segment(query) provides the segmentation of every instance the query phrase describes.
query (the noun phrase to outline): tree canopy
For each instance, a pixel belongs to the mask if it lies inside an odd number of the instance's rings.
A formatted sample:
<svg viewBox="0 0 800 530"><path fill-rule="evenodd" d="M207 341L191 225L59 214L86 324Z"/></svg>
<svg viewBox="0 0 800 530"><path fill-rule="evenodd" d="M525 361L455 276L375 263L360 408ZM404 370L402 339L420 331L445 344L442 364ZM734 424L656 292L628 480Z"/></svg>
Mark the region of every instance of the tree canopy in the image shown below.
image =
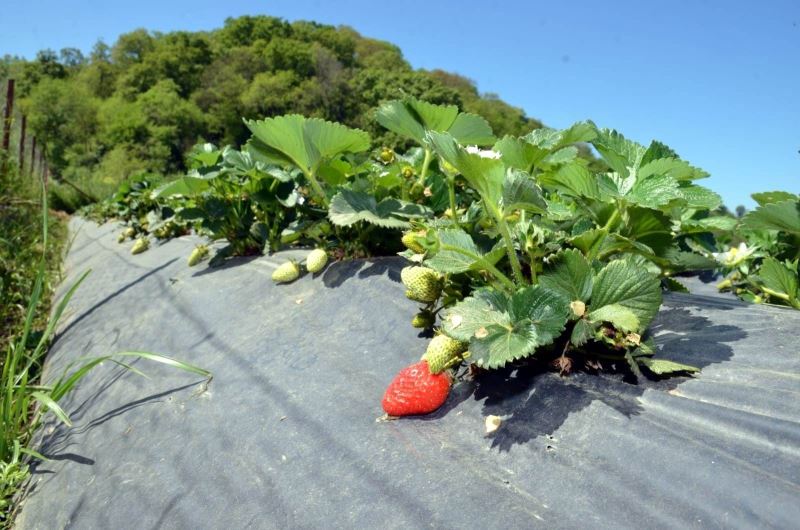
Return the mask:
<svg viewBox="0 0 800 530"><path fill-rule="evenodd" d="M242 119L256 119L292 112L334 121L366 130L379 143L394 147L404 141L379 126L374 119L375 109L386 100L410 95L434 103L457 105L463 110L484 115L497 135L526 133L542 124L492 94L480 94L473 81L453 73L412 69L396 45L362 36L352 29L303 21L291 22L270 16L247 16L227 19L222 28L208 32L154 32L140 29L121 35L111 47L100 41L87 56L75 48L41 51L31 62L7 56L0 60L0 79L14 76L31 129L46 147L50 166L56 175L98 178L117 182L138 171L169 173L184 170L184 151L198 141L241 145L250 135Z"/></svg>

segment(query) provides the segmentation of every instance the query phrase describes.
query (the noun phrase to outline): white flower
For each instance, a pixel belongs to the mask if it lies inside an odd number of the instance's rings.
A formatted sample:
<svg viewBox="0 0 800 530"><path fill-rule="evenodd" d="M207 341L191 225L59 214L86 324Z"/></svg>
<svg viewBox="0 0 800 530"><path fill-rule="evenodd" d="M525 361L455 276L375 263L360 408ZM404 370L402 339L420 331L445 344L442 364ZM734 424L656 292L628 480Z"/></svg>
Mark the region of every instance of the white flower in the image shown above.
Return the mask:
<svg viewBox="0 0 800 530"><path fill-rule="evenodd" d="M467 146L466 151L471 154L476 154L482 158L497 159L501 159L501 154L492 150L483 150L476 146Z"/></svg>
<svg viewBox="0 0 800 530"><path fill-rule="evenodd" d="M721 264L727 267L735 267L743 262L755 252L756 248L754 247L748 248L746 244L743 242L737 247L731 247L726 252L716 253L712 253L713 257Z"/></svg>

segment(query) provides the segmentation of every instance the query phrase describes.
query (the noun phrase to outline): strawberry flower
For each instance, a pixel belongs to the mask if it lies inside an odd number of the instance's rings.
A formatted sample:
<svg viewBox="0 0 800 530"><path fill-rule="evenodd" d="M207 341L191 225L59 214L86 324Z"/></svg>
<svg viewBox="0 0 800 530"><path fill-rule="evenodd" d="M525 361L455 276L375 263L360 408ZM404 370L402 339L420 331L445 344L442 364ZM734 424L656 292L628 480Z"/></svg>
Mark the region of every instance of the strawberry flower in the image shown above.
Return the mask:
<svg viewBox="0 0 800 530"><path fill-rule="evenodd" d="M476 146L467 146L466 151L471 154L476 154L482 158L497 159L501 159L501 154L497 152L490 149L488 150L483 150Z"/></svg>
<svg viewBox="0 0 800 530"><path fill-rule="evenodd" d="M726 252L712 253L713 257L721 264L727 267L736 267L750 257L755 251L757 247L747 247L746 243L742 242L738 247L731 247Z"/></svg>

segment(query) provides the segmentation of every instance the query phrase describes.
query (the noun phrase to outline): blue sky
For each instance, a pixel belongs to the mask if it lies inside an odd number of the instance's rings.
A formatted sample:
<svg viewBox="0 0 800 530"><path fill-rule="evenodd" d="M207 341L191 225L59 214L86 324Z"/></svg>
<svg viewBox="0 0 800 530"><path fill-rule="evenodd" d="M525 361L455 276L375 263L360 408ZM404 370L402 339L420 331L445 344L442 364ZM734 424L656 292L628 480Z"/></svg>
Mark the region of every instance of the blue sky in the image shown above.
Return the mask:
<svg viewBox="0 0 800 530"><path fill-rule="evenodd" d="M459 0L382 2L355 0L321 1L170 0L126 2L29 0L5 9L0 24L0 52L32 57L41 48L77 47L88 51L99 37L111 44L119 34L140 27L159 31L212 29L221 26L227 16L263 14L353 27L364 35L397 43L413 67L453 70L474 80L482 92L493 92L554 128L588 118L645 144L655 138L671 146L684 158L713 174L704 183L721 194L728 206L751 205L750 192L777 189L800 190L800 1L723 1L623 2L510 0L498 3Z"/></svg>

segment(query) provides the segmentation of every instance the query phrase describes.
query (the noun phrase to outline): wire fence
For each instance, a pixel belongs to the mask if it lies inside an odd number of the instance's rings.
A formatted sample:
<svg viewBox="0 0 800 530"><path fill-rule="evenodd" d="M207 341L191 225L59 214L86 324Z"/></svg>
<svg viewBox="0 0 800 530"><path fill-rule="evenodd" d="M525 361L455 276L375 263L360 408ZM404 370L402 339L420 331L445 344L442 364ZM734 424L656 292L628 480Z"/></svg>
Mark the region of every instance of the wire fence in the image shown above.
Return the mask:
<svg viewBox="0 0 800 530"><path fill-rule="evenodd" d="M47 181L49 174L49 170L44 147L31 132L28 128L27 118L23 113L15 96L15 79L10 79L0 80L0 95L2 123L2 135L0 139L0 150L4 151L3 163L11 166L16 165L20 175L37 176Z"/></svg>

